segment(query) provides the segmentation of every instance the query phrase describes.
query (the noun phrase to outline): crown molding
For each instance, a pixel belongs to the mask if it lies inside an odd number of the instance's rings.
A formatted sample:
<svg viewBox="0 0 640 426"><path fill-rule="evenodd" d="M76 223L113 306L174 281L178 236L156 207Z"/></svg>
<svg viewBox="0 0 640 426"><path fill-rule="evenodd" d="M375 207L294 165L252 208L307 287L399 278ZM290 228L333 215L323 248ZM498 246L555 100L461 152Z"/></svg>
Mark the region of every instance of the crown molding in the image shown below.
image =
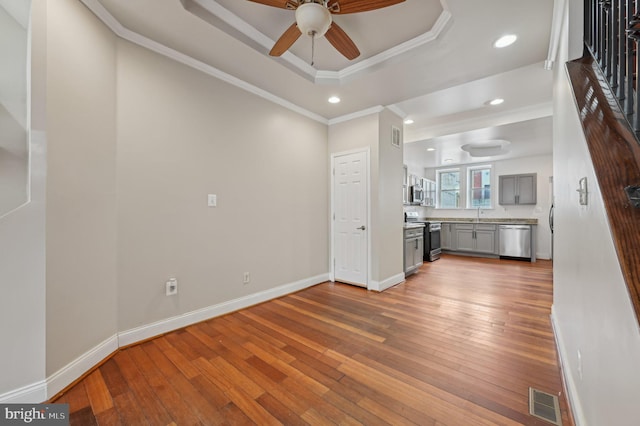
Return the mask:
<svg viewBox="0 0 640 426"><path fill-rule="evenodd" d="M80 0L84 5L95 15L114 33L119 37L181 63L255 95L265 99L299 114L323 124L328 124L328 119L301 107L249 83L235 77L203 62L177 51L126 28L110 14L98 0Z"/></svg>
<svg viewBox="0 0 640 426"><path fill-rule="evenodd" d="M139 34L125 27L112 15L106 10L98 0L79 0L115 34L123 39L169 58L260 97L322 124L331 125L352 120L361 117L380 112L387 107L403 118L406 114L394 106L377 106L334 118L330 120L273 94L256 86L244 81L192 57L184 54ZM398 49L407 52L426 42L425 40L438 35L426 33L418 37L363 62L367 62L369 68L392 57L390 51ZM432 31L436 30L439 35L451 18L445 0L441 0L445 13L441 15ZM354 69L358 64L339 72L337 79L342 80L353 75L359 71ZM229 21L233 22L232 13L218 5L220 9L213 9ZM203 0L180 0L182 4L201 5ZM294 55L287 52L283 57L290 55L297 59ZM218 4L213 0L206 0L206 1ZM247 34L252 31L245 28ZM303 62L304 66L310 67Z"/></svg>
<svg viewBox="0 0 640 426"><path fill-rule="evenodd" d="M400 108L396 105L395 104L393 105L388 105L386 108L390 110L403 119L404 119L407 117L407 113L405 112Z"/></svg>
<svg viewBox="0 0 640 426"><path fill-rule="evenodd" d="M383 106L376 106L374 107L359 111L349 114L334 118L328 121L329 126L353 120L354 119L382 112L386 108Z"/></svg>
<svg viewBox="0 0 640 426"><path fill-rule="evenodd" d="M320 70L315 73L315 83L332 84L342 84L355 77L366 73L371 72L388 63L399 59L404 56L409 54L414 50L437 39L446 28L452 18L451 14L445 0L441 0L443 11L439 17L431 30L425 33L378 54L347 67L337 72Z"/></svg>
<svg viewBox="0 0 640 426"><path fill-rule="evenodd" d="M423 34L338 71L317 70L301 59L288 51L274 60L301 76L317 84L332 85L340 85L353 78L373 71L386 64L410 53L415 49L436 40L446 28L452 17L447 0L440 0L442 12L431 29ZM221 5L215 0L180 0L185 9L261 53L267 55L271 47L276 42L257 30L248 23Z"/></svg>

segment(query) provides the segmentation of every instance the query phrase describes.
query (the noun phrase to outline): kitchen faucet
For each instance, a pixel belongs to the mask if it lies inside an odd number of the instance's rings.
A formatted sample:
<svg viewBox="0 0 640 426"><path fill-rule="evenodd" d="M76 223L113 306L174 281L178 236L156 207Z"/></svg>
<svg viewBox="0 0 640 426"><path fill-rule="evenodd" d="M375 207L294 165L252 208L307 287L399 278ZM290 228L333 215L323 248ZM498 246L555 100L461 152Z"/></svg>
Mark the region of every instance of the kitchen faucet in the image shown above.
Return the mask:
<svg viewBox="0 0 640 426"><path fill-rule="evenodd" d="M479 222L480 216L480 208L482 207L478 206L477 211L477 215L476 222Z"/></svg>

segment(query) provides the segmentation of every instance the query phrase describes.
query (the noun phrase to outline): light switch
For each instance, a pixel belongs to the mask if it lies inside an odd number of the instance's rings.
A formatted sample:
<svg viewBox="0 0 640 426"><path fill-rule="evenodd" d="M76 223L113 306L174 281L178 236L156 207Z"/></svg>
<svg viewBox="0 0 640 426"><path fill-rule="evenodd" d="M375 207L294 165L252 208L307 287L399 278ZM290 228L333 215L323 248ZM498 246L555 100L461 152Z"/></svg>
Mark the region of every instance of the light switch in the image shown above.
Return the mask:
<svg viewBox="0 0 640 426"><path fill-rule="evenodd" d="M217 205L217 195L215 194L208 194L208 206L211 207L216 207Z"/></svg>

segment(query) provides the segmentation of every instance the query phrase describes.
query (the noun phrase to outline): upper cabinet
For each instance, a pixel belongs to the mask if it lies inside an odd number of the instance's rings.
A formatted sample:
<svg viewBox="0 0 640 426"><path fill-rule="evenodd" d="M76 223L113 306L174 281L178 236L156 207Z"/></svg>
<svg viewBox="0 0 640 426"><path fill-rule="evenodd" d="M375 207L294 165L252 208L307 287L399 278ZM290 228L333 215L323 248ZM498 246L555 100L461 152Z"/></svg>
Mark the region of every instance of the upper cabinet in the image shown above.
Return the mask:
<svg viewBox="0 0 640 426"><path fill-rule="evenodd" d="M403 165L403 204L407 204L409 201L409 197L408 176L408 169L407 165Z"/></svg>
<svg viewBox="0 0 640 426"><path fill-rule="evenodd" d="M422 184L424 191L424 199L422 205L430 207L435 207L436 203L436 182L428 179L422 179Z"/></svg>
<svg viewBox="0 0 640 426"><path fill-rule="evenodd" d="M537 173L532 173L530 174L506 175L499 176L499 205L535 205L537 201Z"/></svg>

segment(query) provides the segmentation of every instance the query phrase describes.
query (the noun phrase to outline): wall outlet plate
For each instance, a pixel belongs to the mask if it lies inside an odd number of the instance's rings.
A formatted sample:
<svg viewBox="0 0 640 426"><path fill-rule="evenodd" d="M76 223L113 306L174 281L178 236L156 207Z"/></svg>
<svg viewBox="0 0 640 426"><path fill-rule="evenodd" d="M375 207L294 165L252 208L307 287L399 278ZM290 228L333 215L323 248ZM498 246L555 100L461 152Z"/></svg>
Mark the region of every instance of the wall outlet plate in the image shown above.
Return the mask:
<svg viewBox="0 0 640 426"><path fill-rule="evenodd" d="M166 283L166 296L176 295L178 292L178 283L176 278L170 278Z"/></svg>

